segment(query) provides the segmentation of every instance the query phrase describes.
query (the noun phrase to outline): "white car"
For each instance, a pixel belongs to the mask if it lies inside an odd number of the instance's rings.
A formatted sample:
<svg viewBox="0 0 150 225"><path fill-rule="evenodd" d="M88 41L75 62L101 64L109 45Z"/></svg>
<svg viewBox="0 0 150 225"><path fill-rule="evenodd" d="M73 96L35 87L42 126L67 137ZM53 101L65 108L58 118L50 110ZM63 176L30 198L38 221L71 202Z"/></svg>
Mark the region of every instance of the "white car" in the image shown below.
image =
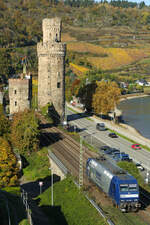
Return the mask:
<svg viewBox="0 0 150 225"><path fill-rule="evenodd" d="M139 163L136 163L136 167L141 171L144 171L145 170L143 166Z"/></svg>

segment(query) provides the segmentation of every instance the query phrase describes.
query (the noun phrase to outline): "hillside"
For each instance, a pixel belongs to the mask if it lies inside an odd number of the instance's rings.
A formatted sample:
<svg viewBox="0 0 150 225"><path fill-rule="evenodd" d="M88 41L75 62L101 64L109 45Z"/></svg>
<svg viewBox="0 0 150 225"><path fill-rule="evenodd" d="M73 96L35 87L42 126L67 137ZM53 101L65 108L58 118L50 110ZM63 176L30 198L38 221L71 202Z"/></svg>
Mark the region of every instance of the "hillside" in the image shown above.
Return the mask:
<svg viewBox="0 0 150 225"><path fill-rule="evenodd" d="M67 42L67 59L76 66L70 68L75 72L80 74L90 68L97 67L108 73L114 73L120 76L131 76L135 75L150 76L149 68L150 54L150 7L144 7L140 9L136 7L132 8L125 8L113 6L111 4L103 3L95 3L91 1L84 1L85 5L83 6L79 0L79 5L73 7L71 4L66 1L62 2L45 0L22 0L6 1L0 0L0 11L1 15L0 38L1 56L0 75L4 76L19 72L22 70L22 66L21 61L24 56L27 56L28 69L37 75L37 66L36 45L38 41L42 40L42 19L46 17L51 18L57 16L61 17L63 22L62 41ZM81 71L76 67L78 66L82 66ZM8 60L4 63L6 56ZM4 70L4 66L9 68Z"/></svg>

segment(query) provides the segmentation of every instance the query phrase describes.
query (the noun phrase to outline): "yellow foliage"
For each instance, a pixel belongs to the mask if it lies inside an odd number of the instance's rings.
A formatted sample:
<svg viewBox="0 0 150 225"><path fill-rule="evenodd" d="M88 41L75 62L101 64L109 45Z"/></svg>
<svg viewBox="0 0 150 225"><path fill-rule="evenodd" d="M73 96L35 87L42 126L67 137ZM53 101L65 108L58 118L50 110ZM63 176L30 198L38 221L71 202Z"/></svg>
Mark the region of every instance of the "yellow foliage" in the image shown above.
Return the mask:
<svg viewBox="0 0 150 225"><path fill-rule="evenodd" d="M17 184L17 175L15 175L10 178L9 186L13 186Z"/></svg>
<svg viewBox="0 0 150 225"><path fill-rule="evenodd" d="M84 73L85 73L90 70L86 68L82 66L81 66L71 63L70 64L70 65L73 71L74 71L74 68L76 73L76 74L80 76L81 75Z"/></svg>
<svg viewBox="0 0 150 225"><path fill-rule="evenodd" d="M118 103L120 95L120 90L115 82L110 82L100 81L102 82L97 82L97 86L94 96L93 94L92 105L93 107L95 112L98 114L103 113L103 114L107 114L109 111L114 110L116 104Z"/></svg>
<svg viewBox="0 0 150 225"><path fill-rule="evenodd" d="M7 186L9 182L9 178L7 176L3 176L5 177L2 177L2 182L6 184Z"/></svg>
<svg viewBox="0 0 150 225"><path fill-rule="evenodd" d="M33 85L38 86L38 79L32 79L32 81Z"/></svg>
<svg viewBox="0 0 150 225"><path fill-rule="evenodd" d="M150 16L150 12L146 11L143 11L142 14L142 19L143 23L146 23L147 17Z"/></svg>
<svg viewBox="0 0 150 225"><path fill-rule="evenodd" d="M144 57L149 55L149 53L150 49L136 49L125 48L127 49L119 48L103 48L103 47L88 43L83 42L85 43L75 42L77 43L69 43L68 46L68 50L79 52L83 52L81 53L88 52L94 54L99 54L99 55L103 54L107 54L107 57L99 57L95 56L89 57L87 59L92 65L105 70L107 69L111 69L125 65L129 64ZM79 71L82 72L83 71L78 68Z"/></svg>
<svg viewBox="0 0 150 225"><path fill-rule="evenodd" d="M4 186L11 185L10 182L12 175L14 178L16 183L18 181L18 177L17 177L19 170L17 164L17 160L15 155L12 150L10 145L9 144L5 139L1 138L0 139L0 178L1 176L0 186Z"/></svg>
<svg viewBox="0 0 150 225"><path fill-rule="evenodd" d="M67 45L67 49L71 51L75 51L83 53L85 52L89 52L94 54L94 53L98 54L100 53L104 54L107 53L106 49L103 48L103 47L88 43L84 42L85 43L81 42L78 42L74 43L68 43Z"/></svg>

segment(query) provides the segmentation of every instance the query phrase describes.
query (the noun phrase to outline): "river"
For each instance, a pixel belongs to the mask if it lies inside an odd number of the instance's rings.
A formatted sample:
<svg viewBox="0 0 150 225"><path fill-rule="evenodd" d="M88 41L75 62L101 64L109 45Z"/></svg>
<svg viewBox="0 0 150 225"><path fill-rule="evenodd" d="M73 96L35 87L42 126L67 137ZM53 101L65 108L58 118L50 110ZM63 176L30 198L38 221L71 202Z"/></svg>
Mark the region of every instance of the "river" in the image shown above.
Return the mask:
<svg viewBox="0 0 150 225"><path fill-rule="evenodd" d="M123 114L123 118L124 122L138 130L143 136L150 139L150 96L146 97L144 97L129 99L123 101L119 103L118 109L121 109Z"/></svg>

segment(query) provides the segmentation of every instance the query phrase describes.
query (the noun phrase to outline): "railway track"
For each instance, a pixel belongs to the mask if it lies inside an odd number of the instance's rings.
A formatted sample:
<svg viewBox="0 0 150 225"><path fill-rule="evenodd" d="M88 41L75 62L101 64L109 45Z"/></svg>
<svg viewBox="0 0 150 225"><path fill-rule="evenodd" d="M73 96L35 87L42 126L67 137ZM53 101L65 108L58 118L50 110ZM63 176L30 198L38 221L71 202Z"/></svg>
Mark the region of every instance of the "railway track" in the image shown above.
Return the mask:
<svg viewBox="0 0 150 225"><path fill-rule="evenodd" d="M51 148L53 149L53 153L58 157L67 168L72 176L77 178L78 181L79 175L79 160L80 148L80 144L76 141L69 135L65 133L56 127L49 127L51 128L46 127L46 128L40 130L43 132L42 134L45 140L46 141L51 143ZM106 204L107 205L113 205L111 200L107 197L105 193L100 190L92 183L86 178L85 174L86 162L88 158L94 158L98 157L98 154L91 151L87 148L83 146L83 169L84 175L83 179L85 188L86 189L91 193L92 193L92 196L98 204L102 205ZM134 220L133 218L133 220L127 215L123 214L122 216L124 219L124 221L127 221L127 224L132 225L136 224ZM148 201L150 202L150 198L149 196L149 200L146 200L145 201L146 195L145 198L143 193L143 198L141 198L141 202L143 206L146 201L147 201L145 207L149 206L148 205ZM41 118L42 123L47 123L46 119L45 118ZM136 216L136 213L132 213L133 217ZM142 196L142 191L141 194Z"/></svg>

